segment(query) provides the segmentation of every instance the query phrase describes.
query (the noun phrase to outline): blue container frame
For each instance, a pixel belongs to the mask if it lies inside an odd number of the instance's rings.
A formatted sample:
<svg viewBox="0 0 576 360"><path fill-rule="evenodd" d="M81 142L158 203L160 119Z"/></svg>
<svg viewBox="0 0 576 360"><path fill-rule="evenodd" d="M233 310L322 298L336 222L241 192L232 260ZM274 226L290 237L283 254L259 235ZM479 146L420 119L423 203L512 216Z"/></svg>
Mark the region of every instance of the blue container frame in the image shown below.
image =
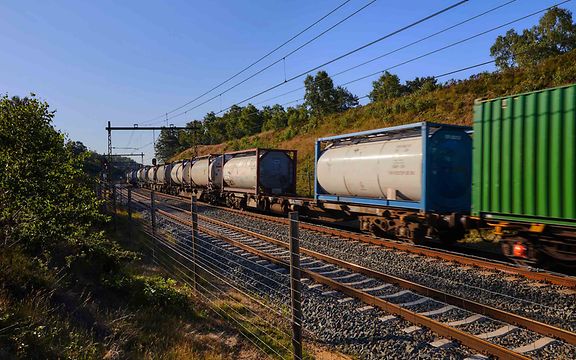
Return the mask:
<svg viewBox="0 0 576 360"><path fill-rule="evenodd" d="M470 133L473 128L465 126L428 122L424 121L416 123L347 134L321 138L317 139L315 145L314 197L316 201L324 201L340 203L345 203L374 206L391 207L418 210L421 212L426 212L430 211L427 203L429 182L428 175L429 174L427 154L430 134L432 129L446 128L451 129L459 129ZM317 170L317 164L322 152L322 143L335 143L339 141L349 140L353 138L361 138L383 136L392 133L397 133L401 135L405 133L404 137L417 136L419 127L419 134L422 138L422 192L421 201L390 200L381 198L372 198L349 196L344 196L332 195L324 193L318 183Z"/></svg>

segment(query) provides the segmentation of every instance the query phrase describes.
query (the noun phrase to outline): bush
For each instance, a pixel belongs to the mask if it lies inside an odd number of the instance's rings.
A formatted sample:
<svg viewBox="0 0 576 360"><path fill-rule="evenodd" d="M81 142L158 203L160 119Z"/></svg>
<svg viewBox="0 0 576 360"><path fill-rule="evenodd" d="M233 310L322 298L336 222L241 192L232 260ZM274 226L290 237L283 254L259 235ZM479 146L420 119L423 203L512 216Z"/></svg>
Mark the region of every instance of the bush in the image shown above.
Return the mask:
<svg viewBox="0 0 576 360"><path fill-rule="evenodd" d="M50 267L68 266L77 270L85 270L88 275L98 277L100 272L112 272L124 261L131 258L132 254L122 250L96 230L107 220L99 211L101 203L96 197L93 186L95 181L84 173L83 162L85 154L76 155L72 147L66 144L65 136L54 129L51 124L54 115L47 103L39 101L35 97L23 98L3 96L0 100L0 192L0 234L5 246L18 246Z"/></svg>
<svg viewBox="0 0 576 360"><path fill-rule="evenodd" d="M176 313L182 312L188 310L189 306L189 300L186 294L177 289L175 280L158 276L122 275L105 282L110 288L126 295L130 304L137 308L144 306L154 306L165 311Z"/></svg>

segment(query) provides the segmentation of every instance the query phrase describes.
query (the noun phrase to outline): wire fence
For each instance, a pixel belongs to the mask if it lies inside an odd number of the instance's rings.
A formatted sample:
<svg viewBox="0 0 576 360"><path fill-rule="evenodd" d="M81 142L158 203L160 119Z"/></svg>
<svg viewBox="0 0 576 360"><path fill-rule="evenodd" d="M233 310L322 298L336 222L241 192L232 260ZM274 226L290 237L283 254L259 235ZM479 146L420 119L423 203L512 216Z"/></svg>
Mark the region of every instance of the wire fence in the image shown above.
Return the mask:
<svg viewBox="0 0 576 360"><path fill-rule="evenodd" d="M200 230L195 237L190 222L196 220L194 216L178 217L178 219L163 215L148 199L127 189L120 189L111 193L105 193L110 201L127 210L131 221L130 228L136 223L145 236L138 237L138 241L144 251L150 254L152 261L169 275L192 288L197 299L221 318L229 323L246 339L263 353L271 357L302 359L302 331L308 336L314 337L313 333L302 328L303 322L300 306L302 296L300 279L292 276L301 269L292 267L289 273L284 269L226 241L224 236L212 236ZM263 241L253 240L247 242L259 249L265 249ZM299 257L299 253L288 253L292 256ZM203 228L208 223L201 222ZM296 296L298 301L294 310Z"/></svg>

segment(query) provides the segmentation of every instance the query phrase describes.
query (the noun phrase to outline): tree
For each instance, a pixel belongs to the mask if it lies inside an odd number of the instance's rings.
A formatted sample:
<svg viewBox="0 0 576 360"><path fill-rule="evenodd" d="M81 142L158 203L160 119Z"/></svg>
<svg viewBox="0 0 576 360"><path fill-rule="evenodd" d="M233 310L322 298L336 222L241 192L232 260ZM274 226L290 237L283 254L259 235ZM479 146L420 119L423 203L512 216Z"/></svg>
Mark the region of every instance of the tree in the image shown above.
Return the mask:
<svg viewBox="0 0 576 360"><path fill-rule="evenodd" d="M295 129L300 127L304 125L308 122L309 118L307 109L304 105L300 105L300 106L288 108L287 113L287 125Z"/></svg>
<svg viewBox="0 0 576 360"><path fill-rule="evenodd" d="M262 125L263 121L262 116L259 110L252 104L249 104L241 110L238 122L240 129L244 136L248 135L252 135L258 133L262 130Z"/></svg>
<svg viewBox="0 0 576 360"><path fill-rule="evenodd" d="M358 98L343 87L335 87L332 80L325 71L319 71L316 76L308 75L304 81L305 87L305 104L310 110L313 115L320 116L344 111L350 108L358 105Z"/></svg>
<svg viewBox="0 0 576 360"><path fill-rule="evenodd" d="M413 80L407 80L405 84L404 89L406 93L427 92L435 90L441 87L437 82L437 78L430 76L425 77L417 77Z"/></svg>
<svg viewBox="0 0 576 360"><path fill-rule="evenodd" d="M246 135L245 131L240 126L240 120L242 109L243 108L237 105L232 105L231 107L222 117L224 124L224 128L220 131L225 130L225 136L224 136L226 140L235 139L239 139Z"/></svg>
<svg viewBox="0 0 576 360"><path fill-rule="evenodd" d="M203 120L203 123L206 130L205 132L207 139L207 143L211 144L215 144L220 143L228 139L227 135L225 131L225 125L224 120L220 117L216 116L214 112L209 112L211 113L206 114Z"/></svg>
<svg viewBox="0 0 576 360"><path fill-rule="evenodd" d="M155 153L157 158L163 161L166 161L174 155L184 149L180 143L179 136L179 131L174 129L162 129L155 145Z"/></svg>
<svg viewBox="0 0 576 360"><path fill-rule="evenodd" d="M198 120L194 120L187 123L186 127L190 128L179 132L179 141L181 148L185 149L189 148L193 148L201 144L205 144L209 143L207 132L207 130L204 123Z"/></svg>
<svg viewBox="0 0 576 360"><path fill-rule="evenodd" d="M369 97L372 101L380 101L384 100L398 97L403 95L404 89L400 82L400 80L398 76L387 71L377 80L373 82L373 90L370 92Z"/></svg>
<svg viewBox="0 0 576 360"><path fill-rule="evenodd" d="M83 169L83 162L87 152L74 153L83 148L79 143L66 144L65 136L54 129L51 124L54 116L47 103L32 98L4 97L0 98L0 170L0 238L4 246L16 247L37 258L38 263L50 268L55 267L82 271L84 275L98 276L105 271L114 271L127 254L112 242L104 238L97 228L107 219L99 211L100 203L96 198L94 190L95 179L88 176Z"/></svg>
<svg viewBox="0 0 576 360"><path fill-rule="evenodd" d="M286 112L282 106L278 104L273 105L275 106L264 106L261 112L263 119L263 123L262 130L264 131L284 129L287 126L288 120Z"/></svg>
<svg viewBox="0 0 576 360"><path fill-rule="evenodd" d="M569 10L555 7L546 12L539 21L538 24L529 29L525 29L522 34L518 34L515 30L511 29L507 31L506 35L498 37L490 50L491 56L495 58L496 65L501 69L505 69L517 66L521 67L534 65L539 63L545 59L565 53L576 48L576 25L572 20L572 14Z"/></svg>

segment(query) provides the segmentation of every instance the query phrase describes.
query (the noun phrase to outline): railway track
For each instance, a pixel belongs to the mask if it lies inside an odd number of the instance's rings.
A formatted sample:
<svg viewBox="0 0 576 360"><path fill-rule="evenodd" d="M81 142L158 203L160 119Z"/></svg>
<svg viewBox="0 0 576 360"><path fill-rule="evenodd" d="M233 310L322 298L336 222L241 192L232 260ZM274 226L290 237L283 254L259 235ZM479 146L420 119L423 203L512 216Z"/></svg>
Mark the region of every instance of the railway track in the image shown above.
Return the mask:
<svg viewBox="0 0 576 360"><path fill-rule="evenodd" d="M410 253L451 262L467 266L472 266L485 269L492 271L496 270L509 274L518 275L530 280L546 282L552 284L566 287L576 289L576 277L535 268L526 267L497 261L489 260L478 257L422 246L408 244L388 239L379 238L327 226L314 224L306 222L300 222L301 229L306 229L318 233L380 246L398 251ZM288 220L284 218L227 208L205 203L200 205L229 212L256 219L283 224L288 224ZM158 197L184 202L190 198L166 194L157 192ZM149 191L146 188L141 190Z"/></svg>
<svg viewBox="0 0 576 360"><path fill-rule="evenodd" d="M309 289L324 286L332 289L322 293L336 292L344 296L338 301L347 302L357 298L365 304L361 311L367 311L375 307L383 310L390 314L377 320L381 322L393 321L398 316L415 325L405 329L407 333L419 331L423 326L444 337L438 340L436 346L447 346L454 340L480 352L503 358L525 359L528 352L537 352L550 346L562 347L571 351L576 341L576 335L572 332L482 304L455 296L365 267L311 250L302 248L302 272L309 280ZM258 257L279 267L287 267L288 245L283 241L221 221L205 216L199 215L200 231L222 241L222 246L230 246ZM157 211L161 216L183 226L190 226L189 213L179 207L163 203ZM525 343L506 346L498 340L506 337L516 333L517 338L527 339ZM449 314L458 314L460 318L449 321L439 321L438 319ZM138 194L144 207L148 200L145 195ZM469 333L462 329L472 329ZM364 246L374 245L369 243Z"/></svg>

